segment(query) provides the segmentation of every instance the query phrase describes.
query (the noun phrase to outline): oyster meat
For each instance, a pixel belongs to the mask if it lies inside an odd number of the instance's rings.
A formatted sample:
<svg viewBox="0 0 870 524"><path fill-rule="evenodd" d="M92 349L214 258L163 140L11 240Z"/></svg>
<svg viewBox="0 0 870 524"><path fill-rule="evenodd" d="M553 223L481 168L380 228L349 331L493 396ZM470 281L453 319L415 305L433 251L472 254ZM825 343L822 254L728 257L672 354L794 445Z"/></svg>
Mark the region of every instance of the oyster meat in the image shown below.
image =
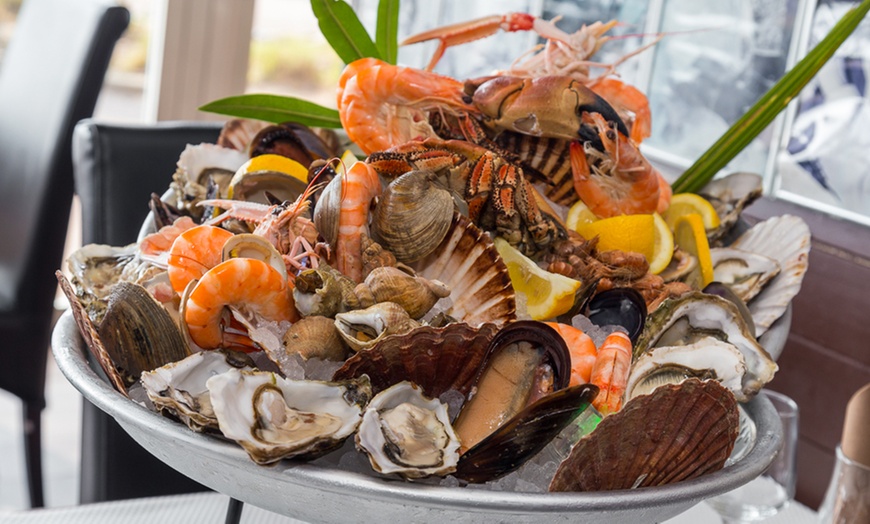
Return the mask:
<svg viewBox="0 0 870 524"><path fill-rule="evenodd" d="M748 302L758 294L768 282L776 276L780 271L779 263L771 257L731 247L726 248L711 248L710 252L714 273L714 281L720 282L729 286L742 301Z"/></svg>
<svg viewBox="0 0 870 524"><path fill-rule="evenodd" d="M241 371L233 369L209 379L206 383L221 432L242 446L257 464L270 464L289 457L314 458L339 446L357 430L362 417L362 411L371 397L371 388L367 377L340 383L332 383L304 380L287 380L274 373Z"/></svg>
<svg viewBox="0 0 870 524"><path fill-rule="evenodd" d="M373 469L384 474L396 473L406 478L420 478L433 475L446 475L455 471L459 456L459 440L450 423L446 405L437 400L425 397L419 387L405 380L380 392L372 400L366 409L356 437L357 447L368 455Z"/></svg>

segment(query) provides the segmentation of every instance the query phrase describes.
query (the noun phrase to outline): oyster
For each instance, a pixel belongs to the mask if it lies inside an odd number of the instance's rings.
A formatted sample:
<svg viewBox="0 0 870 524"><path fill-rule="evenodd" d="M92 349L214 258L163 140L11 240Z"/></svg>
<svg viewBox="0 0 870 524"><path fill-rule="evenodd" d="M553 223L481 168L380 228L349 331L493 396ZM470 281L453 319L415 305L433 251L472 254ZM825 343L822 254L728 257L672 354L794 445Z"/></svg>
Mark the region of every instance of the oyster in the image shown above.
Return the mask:
<svg viewBox="0 0 870 524"><path fill-rule="evenodd" d="M405 380L378 393L367 406L356 437L356 445L368 455L373 469L384 474L396 473L410 479L436 475L446 475L454 471L459 458L459 440L451 426L445 403L425 397L419 387Z"/></svg>
<svg viewBox="0 0 870 524"><path fill-rule="evenodd" d="M427 171L410 171L392 181L385 190L373 214L372 231L374 238L387 249L401 262L410 263L420 259L433 252L442 241L451 227L454 210L453 198L450 192L435 185L432 180L438 175Z"/></svg>
<svg viewBox="0 0 870 524"><path fill-rule="evenodd" d="M714 379L733 392L738 401L743 402L750 400L742 392L742 378L746 371L746 365L742 355L735 346L712 337L705 337L691 344L672 346L663 346L652 348L640 356L632 365L625 392L626 399L649 393L660 385L678 383L692 377L704 380Z"/></svg>
<svg viewBox="0 0 870 524"><path fill-rule="evenodd" d="M206 428L218 430L218 422L213 409L206 383L209 378L232 369L243 369L251 371L255 368L252 359L243 353L221 350L195 353L179 361L170 363L150 371L143 372L140 379L148 397L159 411L169 413L177 417L195 431L201 431Z"/></svg>
<svg viewBox="0 0 870 524"><path fill-rule="evenodd" d="M550 492L587 491L600 491L664 485L693 478L721 469L731 453L738 433L739 415L737 404L732 394L716 382L691 379L679 384L660 387L651 394L638 397L628 402L622 410L603 419L597 428L574 446L568 458L561 463L549 487Z"/></svg>
<svg viewBox="0 0 870 524"><path fill-rule="evenodd" d="M357 351L370 348L389 335L405 333L421 325L408 315L407 311L399 305L391 302L382 302L364 309L350 311L336 315L335 322L339 334L350 347Z"/></svg>
<svg viewBox="0 0 870 524"><path fill-rule="evenodd" d="M749 331L738 310L731 302L719 296L698 292L693 292L677 298L667 300L654 312L648 317L645 329L634 348L634 362L638 361L643 354L662 346L681 346L690 345L708 337L713 337L734 347L742 356L746 369L741 378L740 398L748 399L755 395L763 386L771 380L778 368L776 364L766 351Z"/></svg>
<svg viewBox="0 0 870 524"><path fill-rule="evenodd" d="M516 320L516 298L507 268L489 236L476 226L467 217L455 212L452 224L443 242L428 256L412 264L418 275L441 282L451 290L449 298L451 305L445 313L458 320L476 326L489 322L502 324Z"/></svg>
<svg viewBox="0 0 870 524"><path fill-rule="evenodd" d="M314 458L340 446L346 438L357 430L365 406L371 398L371 388L366 377L342 383L331 383L303 380L287 380L274 373L231 370L212 377L206 383L221 432L242 446L257 464L270 464L289 457Z"/></svg>
<svg viewBox="0 0 870 524"><path fill-rule="evenodd" d="M763 191L762 178L759 174L745 172L736 172L710 182L697 193L712 203L720 219L720 226L712 231L708 231L708 239L711 245L720 245L732 231L737 223L743 210L761 196Z"/></svg>
<svg viewBox="0 0 870 524"><path fill-rule="evenodd" d="M773 258L779 263L780 271L748 305L756 326L755 336L759 337L783 314L800 289L803 278L808 268L808 258L810 249L811 235L808 225L800 217L789 215L782 215L760 222L744 233L733 243L732 247Z"/></svg>
<svg viewBox="0 0 870 524"><path fill-rule="evenodd" d="M205 187L211 177L217 185L222 195L226 194L227 187L234 174L248 159L247 154L235 149L214 144L204 143L196 145L187 145L180 155L177 164L177 168L189 182Z"/></svg>
<svg viewBox="0 0 870 524"><path fill-rule="evenodd" d="M710 248L711 260L714 272L714 280L730 286L737 296L745 302L748 302L760 292L766 284L780 272L779 263L771 257L732 247L722 248Z"/></svg>

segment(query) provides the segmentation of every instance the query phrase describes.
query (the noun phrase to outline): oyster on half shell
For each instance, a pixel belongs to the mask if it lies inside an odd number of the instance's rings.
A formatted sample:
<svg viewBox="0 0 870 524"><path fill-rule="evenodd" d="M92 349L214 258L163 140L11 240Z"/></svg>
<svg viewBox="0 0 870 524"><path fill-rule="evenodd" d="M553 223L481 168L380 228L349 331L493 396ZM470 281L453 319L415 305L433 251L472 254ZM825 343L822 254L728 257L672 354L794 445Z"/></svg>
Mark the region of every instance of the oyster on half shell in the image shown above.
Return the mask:
<svg viewBox="0 0 870 524"><path fill-rule="evenodd" d="M209 379L206 383L221 432L228 438L234 440L245 449L253 461L259 464L269 464L288 457L314 458L339 446L356 431L361 420L363 409L371 397L371 388L367 377L338 383L285 379L274 373L241 371L233 369Z"/></svg>
<svg viewBox="0 0 870 524"><path fill-rule="evenodd" d="M742 318L736 306L720 296L697 292L693 292L677 298L667 300L647 318L646 326L634 349L634 363L640 362L645 354L660 351L666 346L687 346L699 343L709 343L711 337L731 346L741 355L745 368L739 381L729 380L737 388L732 390L736 397L744 401L751 398L772 379L778 368L775 362L758 342ZM706 376L711 379L716 373L712 362L707 362L708 368L701 369L695 368L692 376ZM680 353L675 351L668 358L658 359L658 366L680 365L674 356ZM633 368L631 382L639 382L641 370ZM705 369L709 370L708 375L704 375ZM675 378L672 382L680 381ZM670 350L662 354L669 354Z"/></svg>
<svg viewBox="0 0 870 524"><path fill-rule="evenodd" d="M743 302L748 302L758 294L768 282L780 272L779 262L771 257L731 247L724 248L710 248L711 260L714 272L714 280L728 285Z"/></svg>
<svg viewBox="0 0 870 524"><path fill-rule="evenodd" d="M406 478L420 478L433 475L446 475L455 471L459 456L460 442L451 425L447 411L447 406L437 399L426 398L419 387L409 382L404 381L382 391L373 398L366 409L356 437L356 446L367 454L374 470L385 474L396 473Z"/></svg>

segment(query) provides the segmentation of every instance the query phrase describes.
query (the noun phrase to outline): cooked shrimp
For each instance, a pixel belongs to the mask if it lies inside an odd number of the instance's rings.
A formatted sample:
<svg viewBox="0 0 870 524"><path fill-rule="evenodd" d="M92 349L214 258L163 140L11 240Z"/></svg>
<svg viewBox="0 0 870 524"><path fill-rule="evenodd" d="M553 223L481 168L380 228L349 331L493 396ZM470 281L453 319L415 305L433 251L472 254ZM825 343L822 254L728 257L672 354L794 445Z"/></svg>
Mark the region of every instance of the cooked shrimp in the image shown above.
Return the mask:
<svg viewBox="0 0 870 524"><path fill-rule="evenodd" d="M593 366L596 360L597 352L595 345L592 339L581 330L572 326L566 324L555 322L546 322L546 324L555 329L565 341L571 357L571 373L570 386L585 384L590 382Z"/></svg>
<svg viewBox="0 0 870 524"><path fill-rule="evenodd" d="M584 117L584 125L590 125L597 135L596 139L601 145L599 150L592 140L583 143L571 142L570 153L574 187L578 195L596 216L604 218L625 214L647 214L656 211L659 201L659 173L642 155L630 139L618 131L598 113L587 113Z"/></svg>
<svg viewBox="0 0 870 524"><path fill-rule="evenodd" d="M187 230L177 237L169 250L168 267L168 276L173 288L177 293L181 294L190 281L199 279L207 271L221 262L223 244L234 235L224 229L207 225L201 225Z"/></svg>
<svg viewBox="0 0 870 524"><path fill-rule="evenodd" d="M273 321L295 321L298 317L292 298L291 289L284 277L266 262L248 258L233 258L219 264L205 273L191 291L185 305L184 319L193 342L204 349L211 349L231 345L230 340L224 336L225 327L229 325L227 307L251 319Z"/></svg>
<svg viewBox="0 0 870 524"><path fill-rule="evenodd" d="M628 335L618 330L608 335L600 347L591 373L590 382L599 387L599 393L592 405L604 415L617 411L621 408L630 369L632 354L632 345Z"/></svg>
<svg viewBox="0 0 870 524"><path fill-rule="evenodd" d="M369 164L362 162L356 162L342 177L342 185L338 226L338 232L335 249L336 263L336 269L356 282L360 282L362 278L362 235L367 233L367 223L371 201L381 193L381 183L377 173Z"/></svg>
<svg viewBox="0 0 870 524"><path fill-rule="evenodd" d="M196 226L197 225L188 215L177 219L170 225L165 226L161 228L157 232L149 234L140 241L139 246L140 253L148 255L158 255L169 250L177 237L183 232Z"/></svg>
<svg viewBox="0 0 870 524"><path fill-rule="evenodd" d="M414 139L422 139L437 136L429 123L429 112L475 113L473 106L463 100L463 84L452 78L412 68L397 66L372 58L364 58L348 64L340 77L337 104L342 125L350 139L367 154L402 144Z"/></svg>

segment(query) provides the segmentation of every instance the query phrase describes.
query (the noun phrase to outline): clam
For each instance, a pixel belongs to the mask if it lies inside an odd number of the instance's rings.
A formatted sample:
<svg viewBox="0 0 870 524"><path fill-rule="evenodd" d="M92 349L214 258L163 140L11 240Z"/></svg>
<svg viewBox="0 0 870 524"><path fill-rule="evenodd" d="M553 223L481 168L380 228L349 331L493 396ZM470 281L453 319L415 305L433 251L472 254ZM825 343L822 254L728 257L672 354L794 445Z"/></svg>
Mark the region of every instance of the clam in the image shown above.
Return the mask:
<svg viewBox="0 0 870 524"><path fill-rule="evenodd" d="M316 229L329 245L333 246L337 243L341 200L342 196L343 176L335 176L325 187L317 201L313 214L313 220Z"/></svg>
<svg viewBox="0 0 870 524"><path fill-rule="evenodd" d="M339 334L351 348L357 351L370 348L389 335L405 333L421 325L408 315L407 311L399 305L391 302L382 302L364 309L354 310L335 315L335 324Z"/></svg>
<svg viewBox="0 0 870 524"><path fill-rule="evenodd" d="M507 268L489 236L476 226L467 217L455 212L452 224L446 237L434 252L411 265L420 276L444 283L451 291L449 298L451 305L445 313L458 320L476 326L489 322L502 324L516 320L516 298Z"/></svg>
<svg viewBox="0 0 870 524"><path fill-rule="evenodd" d="M195 431L202 431L207 428L218 430L218 424L212 405L206 383L209 378L232 369L254 370L255 366L251 358L242 353L222 350L196 352L178 362L172 362L151 371L143 372L140 379L148 397L159 411L176 416Z"/></svg>
<svg viewBox="0 0 870 524"><path fill-rule="evenodd" d="M550 492L591 491L604 491L663 485L693 478L722 469L731 452L738 433L739 419L737 404L732 394L717 382L691 379L679 384L660 387L651 394L632 399L620 411L605 418L592 433L581 439L573 448L569 456L560 465L549 487Z"/></svg>
<svg viewBox="0 0 870 524"><path fill-rule="evenodd" d="M771 257L732 247L710 248L711 260L714 272L714 280L727 285L745 302L749 302L753 298L762 290L764 286L780 272L779 263Z"/></svg>
<svg viewBox="0 0 870 524"><path fill-rule="evenodd" d="M636 363L645 353L652 352L663 346L684 346L694 344L709 337L713 337L732 346L741 354L745 367L745 371L740 378L740 388L737 393L743 401L750 399L767 383L772 379L778 367L764 348L760 345L743 320L737 307L722 297L699 292L693 292L680 297L667 300L647 318L645 329L634 348L634 359ZM660 365L668 365L667 360Z"/></svg>
<svg viewBox="0 0 870 524"><path fill-rule="evenodd" d="M759 337L783 314L800 289L803 278L807 270L811 238L809 227L800 217L789 215L782 215L760 222L741 235L731 247L770 257L779 263L780 271L748 304L756 326L755 336Z"/></svg>
<svg viewBox="0 0 870 524"><path fill-rule="evenodd" d="M406 381L392 386L375 395L367 407L355 439L358 448L367 454L374 470L385 474L396 473L408 479L420 478L433 475L446 475L454 471L459 458L459 440L450 423L446 405L436 399L425 397L419 387Z"/></svg>
<svg viewBox="0 0 870 524"><path fill-rule="evenodd" d="M414 274L410 268L388 267L379 267L372 270L367 276L363 282L354 288L354 293L363 307L367 307L376 303L385 302L392 302L400 305L407 311L411 318L418 319L424 316L439 299L450 296L451 292L449 288L438 280L430 280Z"/></svg>
<svg viewBox="0 0 870 524"><path fill-rule="evenodd" d="M454 210L453 198L450 192L445 189L437 187L433 182L436 174L426 171L411 171L393 180L386 188L373 214L372 227L373 237L395 256L398 261L408 263L421 259L434 251L443 240L451 226Z"/></svg>
<svg viewBox="0 0 870 524"><path fill-rule="evenodd" d="M323 360L342 361L347 357L348 348L339 334L333 319L322 316L310 316L293 323L283 336L283 343L286 354L299 354L303 359L316 358Z"/></svg>
<svg viewBox="0 0 870 524"><path fill-rule="evenodd" d="M237 442L257 464L270 464L285 458L296 457L304 459L314 458L338 447L357 430L362 416L362 411L371 397L371 390L366 378L340 383L331 383L306 380L287 380L274 373L231 370L212 377L206 383L221 432L228 438Z"/></svg>

